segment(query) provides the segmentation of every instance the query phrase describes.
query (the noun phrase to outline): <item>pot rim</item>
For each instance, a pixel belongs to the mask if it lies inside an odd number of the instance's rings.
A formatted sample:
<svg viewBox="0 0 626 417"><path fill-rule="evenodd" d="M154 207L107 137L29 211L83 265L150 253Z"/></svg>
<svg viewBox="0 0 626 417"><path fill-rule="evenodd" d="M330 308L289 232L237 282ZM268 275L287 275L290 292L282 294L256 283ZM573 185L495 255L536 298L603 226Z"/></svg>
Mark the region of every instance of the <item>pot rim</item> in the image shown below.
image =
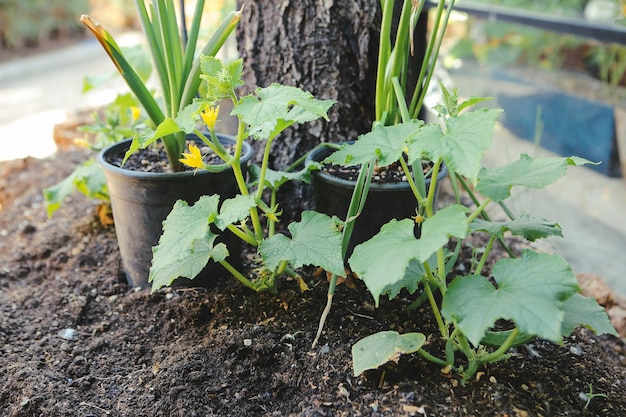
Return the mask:
<svg viewBox="0 0 626 417"><path fill-rule="evenodd" d="M201 170L174 172L150 172L130 170L110 163L105 157L114 152L118 152L130 146L132 139L125 139L108 146L100 151L97 155L96 159L100 167L118 175L140 179L149 178L152 180L168 179L173 176L180 177L193 177L199 175L209 175L214 173L205 170ZM248 143L243 141L243 150L240 162L242 165L247 163L253 156L253 147ZM230 142L235 143L235 137L226 134L216 133L221 142ZM228 167L225 171L233 168ZM188 137L195 135L187 135Z"/></svg>
<svg viewBox="0 0 626 417"><path fill-rule="evenodd" d="M343 179L321 171L322 170L312 170L312 175L325 182L333 184L345 188L353 189L355 187L356 181ZM405 190L410 188L408 181L402 181L404 182L384 183L380 183L372 182L370 185L370 190L383 191L388 191ZM315 162L322 163L313 157L323 154L323 158L322 159L331 154L333 150L327 147L322 147L310 153L305 162L307 166ZM438 182L442 180L447 174L447 169L445 163L442 166L437 177ZM430 183L431 179L426 177L426 184Z"/></svg>

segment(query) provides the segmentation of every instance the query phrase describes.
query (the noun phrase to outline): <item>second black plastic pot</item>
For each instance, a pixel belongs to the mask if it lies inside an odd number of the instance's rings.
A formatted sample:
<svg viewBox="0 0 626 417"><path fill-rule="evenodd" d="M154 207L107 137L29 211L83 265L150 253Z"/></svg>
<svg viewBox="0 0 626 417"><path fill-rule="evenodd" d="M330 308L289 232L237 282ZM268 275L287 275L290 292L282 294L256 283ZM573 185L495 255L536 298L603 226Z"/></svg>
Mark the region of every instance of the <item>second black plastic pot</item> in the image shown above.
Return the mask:
<svg viewBox="0 0 626 417"><path fill-rule="evenodd" d="M393 219L401 220L416 215L416 200L408 182L392 183L376 183L372 182L369 191L363 210L356 221L347 251L348 257L352 252L355 246L371 238L380 231L381 227ZM320 170L313 171L312 180L315 209L319 212L345 219L356 183L352 181L339 178L326 173ZM321 162L334 151L330 148L324 147L311 152L307 161ZM440 183L446 175L447 171L444 166L439 173L435 192L435 196L439 194ZM426 177L426 187L430 187L431 179Z"/></svg>
<svg viewBox="0 0 626 417"><path fill-rule="evenodd" d="M133 171L114 165L109 162L114 156L124 155L132 140L127 140L112 145L100 152L98 162L104 170L110 195L115 227L123 265L130 286L144 288L149 287L148 279L152 258L152 248L156 246L162 233L162 223L170 212L175 202L181 199L192 205L203 195L219 194L222 201L235 196L239 190L231 168L219 173L211 173L206 171L166 173L156 173ZM194 285L203 285L203 281L210 280L211 275L222 273L223 269L218 264L210 263L201 275L194 280ZM224 233L224 238L232 257L240 257L240 240ZM252 147L245 142L240 164L245 168L253 153ZM223 144L235 143L234 137L225 135L217 135ZM236 264L240 262L236 259L231 259ZM182 277L176 283L181 283Z"/></svg>

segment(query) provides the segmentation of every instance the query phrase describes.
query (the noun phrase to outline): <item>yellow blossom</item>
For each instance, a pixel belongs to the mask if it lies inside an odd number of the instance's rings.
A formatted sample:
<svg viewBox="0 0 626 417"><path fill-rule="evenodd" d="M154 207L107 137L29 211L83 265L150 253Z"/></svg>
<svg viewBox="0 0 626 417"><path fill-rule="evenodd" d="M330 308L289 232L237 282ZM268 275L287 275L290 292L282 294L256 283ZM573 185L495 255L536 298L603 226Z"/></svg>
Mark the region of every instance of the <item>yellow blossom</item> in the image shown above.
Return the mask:
<svg viewBox="0 0 626 417"><path fill-rule="evenodd" d="M82 138L74 138L73 141L73 143L77 146L85 148L89 148L91 145L88 141Z"/></svg>
<svg viewBox="0 0 626 417"><path fill-rule="evenodd" d="M179 159L180 162L184 164L193 168L202 168L204 165L202 156L199 148L195 144L190 144L189 149L190 153L183 153L183 158Z"/></svg>
<svg viewBox="0 0 626 417"><path fill-rule="evenodd" d="M138 120L141 113L141 109L139 107L131 106L130 108L133 122L135 122Z"/></svg>
<svg viewBox="0 0 626 417"><path fill-rule="evenodd" d="M219 106L211 107L207 104L204 109L200 114L203 120L209 129L213 130L215 126L219 112Z"/></svg>

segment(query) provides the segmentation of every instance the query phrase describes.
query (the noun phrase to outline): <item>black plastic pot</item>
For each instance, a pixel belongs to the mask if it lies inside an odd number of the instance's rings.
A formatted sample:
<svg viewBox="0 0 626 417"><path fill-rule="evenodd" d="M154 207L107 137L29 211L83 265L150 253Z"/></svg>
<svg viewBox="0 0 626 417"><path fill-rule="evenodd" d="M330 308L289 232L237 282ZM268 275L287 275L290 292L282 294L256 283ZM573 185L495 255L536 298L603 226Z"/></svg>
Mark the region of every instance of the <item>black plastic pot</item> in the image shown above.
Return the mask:
<svg viewBox="0 0 626 417"><path fill-rule="evenodd" d="M173 208L174 204L179 198L193 205L202 195L220 194L222 200L234 197L238 191L236 181L231 169L218 173L211 173L207 171L164 173L139 172L121 168L108 162L115 156L124 155L132 140L126 140L108 147L99 153L97 161L104 170L110 195L115 227L123 265L130 286L144 288L149 287L148 279L152 256L152 247L156 246L162 233L162 223ZM214 275L221 274L224 270L217 264L210 262L204 272L193 281L193 285L202 285ZM232 257L239 257L231 261L236 264L240 262L240 240L224 234L223 239L227 245ZM252 156L253 148L245 142L241 159L244 168ZM234 137L225 135L217 135L223 144L235 143ZM175 283L184 285L191 282L180 277Z"/></svg>
<svg viewBox="0 0 626 417"><path fill-rule="evenodd" d="M362 212L356 221L348 248L347 257L351 254L355 246L371 238L380 231L381 227L393 219L401 220L416 215L416 201L408 182L394 183L377 183L371 182L369 192ZM319 212L345 219L356 182L339 178L319 170L313 172L312 179L315 209ZM319 163L332 153L333 149L327 147L315 150L309 155L307 162L314 161ZM435 203L439 192L441 180L448 174L444 166L439 173L435 193ZM431 180L427 178L425 187L429 187ZM416 227L416 237L420 234L417 226Z"/></svg>

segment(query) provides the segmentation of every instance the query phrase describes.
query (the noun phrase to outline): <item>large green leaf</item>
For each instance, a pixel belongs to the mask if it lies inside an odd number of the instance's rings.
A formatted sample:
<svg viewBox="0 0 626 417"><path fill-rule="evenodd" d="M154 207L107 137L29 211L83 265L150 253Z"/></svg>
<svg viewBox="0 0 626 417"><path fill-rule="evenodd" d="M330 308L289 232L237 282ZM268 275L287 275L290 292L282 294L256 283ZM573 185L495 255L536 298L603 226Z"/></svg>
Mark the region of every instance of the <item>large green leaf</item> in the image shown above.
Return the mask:
<svg viewBox="0 0 626 417"><path fill-rule="evenodd" d="M355 376L359 375L366 370L375 369L391 360L397 362L401 354L409 354L418 351L425 342L427 337L420 333L414 333L400 334L395 331L384 331L366 337L360 340L352 347L353 367Z"/></svg>
<svg viewBox="0 0 626 417"><path fill-rule="evenodd" d="M492 327L498 319L507 319L513 321L522 332L556 342L561 342L561 328L564 317L564 301L578 290L577 282L567 262L557 255L536 253L526 249L520 259L501 259L493 268L493 276L497 284L497 288L484 277L476 275L456 278L450 285L445 295L442 306L442 314L450 321L455 320L461 330L474 345L478 345L488 328Z"/></svg>
<svg viewBox="0 0 626 417"><path fill-rule="evenodd" d="M571 334L575 328L581 326L589 329L593 331L597 334L607 334L618 335L610 321L605 309L596 302L595 299L585 297L578 293L576 293L566 300L564 307L565 316L562 325L562 335L567 336Z"/></svg>
<svg viewBox="0 0 626 417"><path fill-rule="evenodd" d="M475 182L480 168L484 151L490 147L497 117L501 110L493 109L480 109L449 119L446 123L446 132L442 131L438 124L430 124L416 134L409 145L409 163L421 159L428 159L433 161L442 160L447 164L448 168L460 174Z"/></svg>
<svg viewBox="0 0 626 417"><path fill-rule="evenodd" d="M321 117L328 120L327 110L334 104L334 100L316 100L312 94L296 87L272 84L268 87L256 89L256 95L251 94L242 98L236 105L231 114L240 116L250 128L250 135L257 139L272 139L285 129L295 123L303 123L315 120Z"/></svg>
<svg viewBox="0 0 626 417"><path fill-rule="evenodd" d="M163 233L160 238L157 246L153 248L153 258L148 280L152 283L152 291L171 284L177 277L184 277L192 279L203 269L211 257L215 254L217 261L223 259L225 248L213 246L217 236L210 231L210 219L216 219L219 200L219 195L202 196L193 206L189 206L184 200L178 200L172 210L163 223Z"/></svg>
<svg viewBox="0 0 626 417"><path fill-rule="evenodd" d="M325 161L326 162L349 166L363 164L376 157L379 166L386 166L398 160L402 155L409 139L415 134L424 126L424 122L417 120L413 120L409 122L396 125L375 127L372 131L359 137L358 140L351 144L344 144L341 149L331 154Z"/></svg>
<svg viewBox="0 0 626 417"><path fill-rule="evenodd" d="M470 226L472 232L479 231L484 231L496 237L503 237L505 232L510 232L514 235L523 236L526 240L534 241L541 238L545 238L551 236L557 236L562 237L562 230L559 224L550 222L544 219L537 219L524 215L515 220L499 222L492 222L479 219L474 220Z"/></svg>
<svg viewBox="0 0 626 417"><path fill-rule="evenodd" d="M311 211L304 211L300 222L291 223L288 228L293 238L278 234L263 241L259 247L259 252L269 269L275 269L284 261L288 261L294 268L306 265L313 265L321 267L325 270L338 275L345 275L343 260L341 254L341 230L342 222L336 217L330 217L324 214Z"/></svg>
<svg viewBox="0 0 626 417"><path fill-rule="evenodd" d="M540 189L552 183L564 175L565 175L567 166L571 165L578 166L591 163L591 162L582 158L574 157L554 157L534 159L523 153L520 159L503 167L492 169L483 168L480 172L478 180L477 191L496 202L502 201L510 196L510 191L513 186L523 186L536 189Z"/></svg>
<svg viewBox="0 0 626 417"><path fill-rule="evenodd" d="M380 295L384 293L392 293L398 290L397 285L404 285L410 268L414 269L413 262L424 263L439 249L445 245L451 236L459 238L465 237L468 227L466 215L467 209L460 205L451 205L439 211L431 218L426 220L422 225L422 233L420 239L416 239L414 233L415 222L411 219L392 220L381 228L380 232L371 239L355 247L349 262L352 269L365 283L378 305ZM414 275L418 279L416 271Z"/></svg>

